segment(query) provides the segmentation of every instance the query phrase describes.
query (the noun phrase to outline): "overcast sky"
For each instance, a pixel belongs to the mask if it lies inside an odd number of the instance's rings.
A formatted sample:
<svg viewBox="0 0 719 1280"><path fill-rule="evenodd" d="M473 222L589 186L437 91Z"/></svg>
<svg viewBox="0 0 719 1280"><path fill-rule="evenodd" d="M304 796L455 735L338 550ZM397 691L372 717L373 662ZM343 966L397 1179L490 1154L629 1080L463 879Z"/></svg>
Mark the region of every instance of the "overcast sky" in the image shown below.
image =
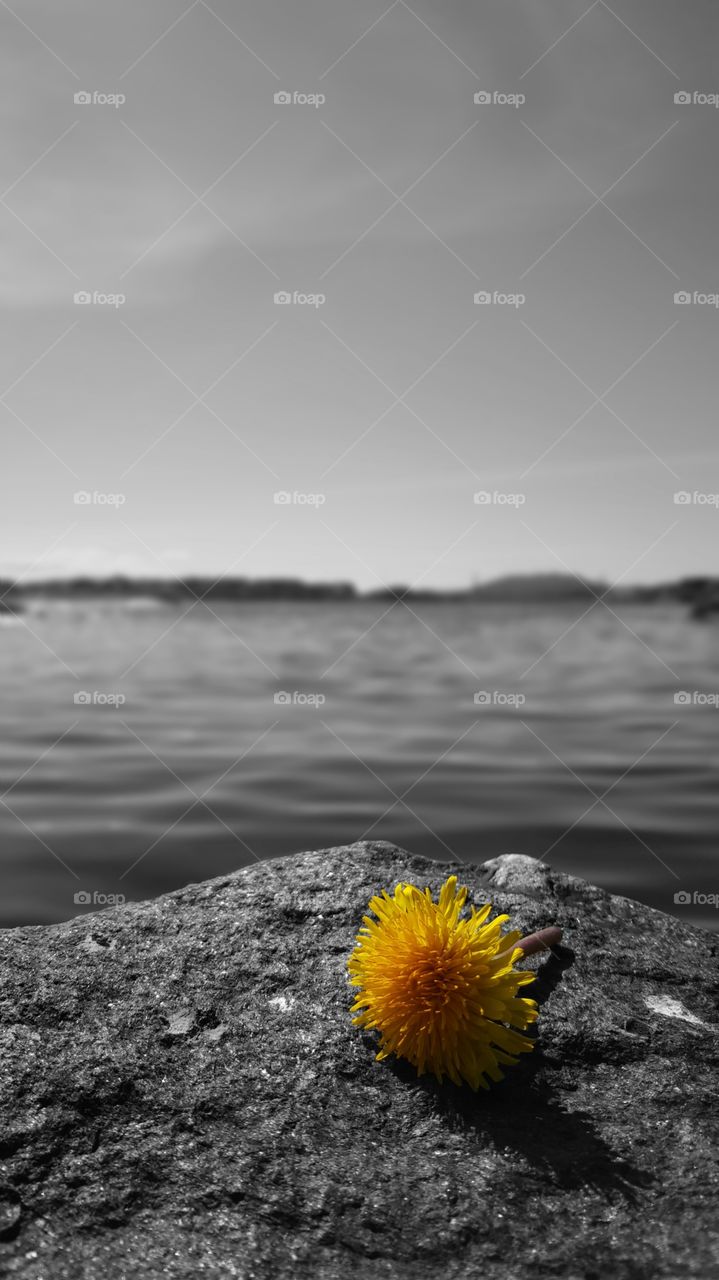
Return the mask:
<svg viewBox="0 0 719 1280"><path fill-rule="evenodd" d="M675 304L675 292L717 292L718 112L709 102L675 103L675 93L715 94L719 8L709 0L464 0L295 0L197 1L0 0L1 94L4 119L0 208L2 573L41 576L78 572L286 574L377 583L463 584L509 572L570 569L586 576L635 581L717 570L718 509L708 501L674 502L675 491L719 494L719 446L716 423L718 309L708 303ZM279 291L325 296L322 305L274 303ZM74 303L81 292L125 296L124 304ZM123 504L72 501L79 492L123 496ZM525 95L525 102L475 102L474 94ZM325 96L324 103L273 101L278 93ZM77 94L124 95L124 103L73 101ZM324 500L274 502L276 491Z"/></svg>

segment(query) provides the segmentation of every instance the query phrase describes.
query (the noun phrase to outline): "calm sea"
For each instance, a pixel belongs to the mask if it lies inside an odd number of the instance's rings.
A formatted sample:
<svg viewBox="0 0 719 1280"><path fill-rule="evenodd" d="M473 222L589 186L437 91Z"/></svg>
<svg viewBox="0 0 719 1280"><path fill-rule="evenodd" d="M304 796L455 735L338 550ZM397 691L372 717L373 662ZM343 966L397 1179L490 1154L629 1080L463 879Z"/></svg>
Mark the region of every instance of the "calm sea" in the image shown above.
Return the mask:
<svg viewBox="0 0 719 1280"><path fill-rule="evenodd" d="M708 902L675 903L675 893L718 895L719 767L719 622L696 623L676 606L596 607L578 621L584 606L442 605L332 604L259 603L182 606L138 603L34 603L21 621L0 624L0 681L3 710L0 823L4 924L61 920L88 908L76 895L141 899L269 857L371 837L387 839L430 857L478 861L506 852L523 852L711 929L719 925L719 912Z"/></svg>

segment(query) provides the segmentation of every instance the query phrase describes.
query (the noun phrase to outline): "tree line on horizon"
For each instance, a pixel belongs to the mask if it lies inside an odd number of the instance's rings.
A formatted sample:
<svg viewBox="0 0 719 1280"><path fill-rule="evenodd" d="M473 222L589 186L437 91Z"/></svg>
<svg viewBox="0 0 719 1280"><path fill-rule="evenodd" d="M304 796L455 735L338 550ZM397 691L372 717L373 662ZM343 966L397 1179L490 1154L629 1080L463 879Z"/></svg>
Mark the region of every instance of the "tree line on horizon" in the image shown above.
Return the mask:
<svg viewBox="0 0 719 1280"><path fill-rule="evenodd" d="M195 598L222 600L320 600L343 601L361 600L472 601L477 600L531 602L593 599L604 595L616 601L634 602L675 601L698 607L719 608L719 577L690 577L660 584L608 587L606 583L584 581L570 574L539 573L510 575L466 588L413 588L402 584L362 591L348 581L310 582L298 578L280 577L265 578L190 576L183 578L134 578L123 575L95 578L84 576L28 582L8 580L0 583L0 596L21 603L23 597L72 598L108 597L112 598L143 597L170 602Z"/></svg>

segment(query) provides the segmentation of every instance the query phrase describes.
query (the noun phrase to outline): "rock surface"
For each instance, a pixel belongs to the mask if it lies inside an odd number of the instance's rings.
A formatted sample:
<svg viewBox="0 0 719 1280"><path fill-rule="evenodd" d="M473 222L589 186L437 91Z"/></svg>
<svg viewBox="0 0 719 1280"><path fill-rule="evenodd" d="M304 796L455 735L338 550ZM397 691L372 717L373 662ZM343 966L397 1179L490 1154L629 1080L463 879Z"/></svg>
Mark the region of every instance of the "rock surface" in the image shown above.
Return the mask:
<svg viewBox="0 0 719 1280"><path fill-rule="evenodd" d="M108 1280L151 1277L334 1278L508 1277L637 1280L719 1276L717 1082L719 1044L717 940L672 918L516 855L461 869L433 863L383 843L366 843L276 860L148 902L86 915L66 924L0 932L0 1272L24 1280ZM526 962L540 973L532 993L542 1002L538 1047L491 1092L478 1094L415 1076L405 1064L375 1063L371 1037L353 1029L344 966L370 895L405 878L437 890L449 871L458 871L476 904L490 898L528 933L553 922L564 926L566 943L549 958Z"/></svg>

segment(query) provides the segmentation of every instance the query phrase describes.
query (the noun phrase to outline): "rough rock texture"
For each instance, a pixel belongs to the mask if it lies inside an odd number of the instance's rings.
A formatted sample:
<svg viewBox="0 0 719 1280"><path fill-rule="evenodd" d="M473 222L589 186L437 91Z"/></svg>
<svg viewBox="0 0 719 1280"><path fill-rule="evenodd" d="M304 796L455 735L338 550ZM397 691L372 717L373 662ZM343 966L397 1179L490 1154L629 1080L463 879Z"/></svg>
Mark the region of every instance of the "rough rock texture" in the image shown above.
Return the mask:
<svg viewBox="0 0 719 1280"><path fill-rule="evenodd" d="M401 1277L555 1277L637 1279L719 1276L717 1101L717 940L676 920L518 856L498 858L479 867L447 868L383 844L360 844L278 860L141 904L85 916L66 924L0 933L0 1272L29 1280L112 1280L116 1277ZM489 896L527 932L556 921L565 928L565 946L540 964L535 993L542 1002L538 1047L493 1092L479 1094L416 1077L406 1065L375 1064L371 1036L352 1029L344 965L370 895L402 878L437 890L449 870L458 871L478 904Z"/></svg>

